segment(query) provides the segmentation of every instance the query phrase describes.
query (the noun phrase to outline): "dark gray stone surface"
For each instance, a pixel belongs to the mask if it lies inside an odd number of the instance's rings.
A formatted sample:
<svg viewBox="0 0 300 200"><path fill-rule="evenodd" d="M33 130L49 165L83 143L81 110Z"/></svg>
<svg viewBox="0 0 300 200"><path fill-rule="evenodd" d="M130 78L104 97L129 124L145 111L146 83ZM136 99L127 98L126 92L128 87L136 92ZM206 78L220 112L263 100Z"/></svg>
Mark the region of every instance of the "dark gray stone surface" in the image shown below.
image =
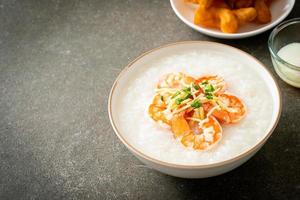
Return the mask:
<svg viewBox="0 0 300 200"><path fill-rule="evenodd" d="M272 68L267 46L267 39L270 32L248 39L230 41L211 38L194 31L181 22L172 11L168 0L143 1L139 0L121 1L88 0L66 1L0 0L0 199L190 199L207 199L211 198L228 199L296 199L300 197L300 133L299 129L300 109L300 90L289 86L279 79ZM277 79L283 95L283 113L279 124L274 133L263 148L248 162L234 171L214 178L194 180L188 180L167 176L147 168L136 159L115 136L109 122L107 112L107 100L110 88L114 80L126 64L143 52L161 45L182 40L205 40L221 42L237 47L255 56L270 69ZM300 16L300 5L298 1L289 18Z"/></svg>

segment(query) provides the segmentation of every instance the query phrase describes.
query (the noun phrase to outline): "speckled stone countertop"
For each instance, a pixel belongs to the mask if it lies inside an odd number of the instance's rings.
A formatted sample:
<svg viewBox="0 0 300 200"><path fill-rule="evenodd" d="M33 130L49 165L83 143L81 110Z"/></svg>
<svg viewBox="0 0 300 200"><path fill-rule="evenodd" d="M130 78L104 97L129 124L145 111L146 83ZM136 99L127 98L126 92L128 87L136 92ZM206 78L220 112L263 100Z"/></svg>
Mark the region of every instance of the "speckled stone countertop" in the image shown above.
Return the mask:
<svg viewBox="0 0 300 200"><path fill-rule="evenodd" d="M273 70L267 46L268 32L253 38L238 40L221 40L208 37L194 31L181 22L174 14L168 0L126 0L122 1L88 0L65 1L61 0L36 1L30 0L0 0L0 199L159 199L207 199L211 198L226 199L299 199L300 195L300 90L292 87L280 80ZM107 101L109 92L114 80L126 64L143 52L161 45L182 40L205 40L221 42L241 49L255 56L269 68L278 81L283 97L283 110L280 122L274 133L261 150L245 164L229 173L213 178L193 180L181 179L165 175L147 168L132 155L114 134L107 115ZM300 5L298 1L289 17L299 17Z"/></svg>

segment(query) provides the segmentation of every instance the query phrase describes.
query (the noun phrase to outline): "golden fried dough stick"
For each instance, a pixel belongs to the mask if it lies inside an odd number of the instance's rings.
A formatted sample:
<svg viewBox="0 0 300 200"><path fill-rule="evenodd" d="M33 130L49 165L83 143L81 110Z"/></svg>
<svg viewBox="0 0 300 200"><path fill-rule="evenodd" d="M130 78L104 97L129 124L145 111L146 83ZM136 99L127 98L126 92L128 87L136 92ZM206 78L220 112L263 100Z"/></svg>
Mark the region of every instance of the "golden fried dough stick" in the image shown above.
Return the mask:
<svg viewBox="0 0 300 200"><path fill-rule="evenodd" d="M273 0L186 0L186 1L199 4L199 6L196 10L194 17L194 23L201 26L211 28L217 28L226 33L236 33L239 26L244 24L255 20L260 23L266 23L271 21L271 14L268 6Z"/></svg>
<svg viewBox="0 0 300 200"><path fill-rule="evenodd" d="M265 1L266 0L255 0L255 4L254 5L257 12L257 18L256 18L259 23L267 23L271 21L271 14L270 10Z"/></svg>
<svg viewBox="0 0 300 200"><path fill-rule="evenodd" d="M236 33L238 29L238 22L237 18L233 12L229 9L223 8L219 8L218 12L220 19L220 28L222 32L227 33Z"/></svg>
<svg viewBox="0 0 300 200"><path fill-rule="evenodd" d="M217 13L216 8L211 8L207 9L203 7L199 6L196 11L195 14L194 19L194 23L197 25L199 25L210 28L219 28L220 24L220 21L218 15L217 17Z"/></svg>
<svg viewBox="0 0 300 200"><path fill-rule="evenodd" d="M241 25L247 22L251 22L252 21L256 18L257 14L256 9L251 7L247 8L242 8L234 10L233 11L233 12L236 16L238 20L239 24L241 24Z"/></svg>
<svg viewBox="0 0 300 200"><path fill-rule="evenodd" d="M216 28L220 28L222 32L229 33L233 33L237 32L238 28L238 20L234 13L229 9L225 8L221 8L213 7L206 9L200 6L199 7L196 11L194 21L195 24L205 26L203 27Z"/></svg>

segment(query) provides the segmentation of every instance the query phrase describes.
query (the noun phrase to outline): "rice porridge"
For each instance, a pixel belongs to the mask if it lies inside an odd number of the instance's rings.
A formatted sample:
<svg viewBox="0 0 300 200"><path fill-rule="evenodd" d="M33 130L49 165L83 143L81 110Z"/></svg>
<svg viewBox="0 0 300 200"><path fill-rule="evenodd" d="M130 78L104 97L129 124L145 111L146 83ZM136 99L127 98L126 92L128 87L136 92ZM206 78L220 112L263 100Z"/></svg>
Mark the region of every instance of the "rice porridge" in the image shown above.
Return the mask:
<svg viewBox="0 0 300 200"><path fill-rule="evenodd" d="M180 55L180 53L147 63L135 76L130 78L121 94L122 98L119 102L118 109L119 114L118 119L123 135L128 141L132 145L143 153L153 158L170 163L179 164L209 164L229 159L245 151L255 144L264 136L270 125L273 112L273 102L267 86L264 81L258 78L259 73L252 68L248 67L246 63L239 63L236 59L224 56L221 52L207 52L192 50ZM200 151L184 147L179 141L175 139L169 127L162 123L158 123L151 118L148 113L148 107L152 101L157 83L164 74L180 72L196 77L209 74L215 74L223 77L227 84L228 90L242 99L247 108L247 113L241 121L235 124L226 125L222 125L223 131L223 136L219 143L214 148L204 151Z"/></svg>

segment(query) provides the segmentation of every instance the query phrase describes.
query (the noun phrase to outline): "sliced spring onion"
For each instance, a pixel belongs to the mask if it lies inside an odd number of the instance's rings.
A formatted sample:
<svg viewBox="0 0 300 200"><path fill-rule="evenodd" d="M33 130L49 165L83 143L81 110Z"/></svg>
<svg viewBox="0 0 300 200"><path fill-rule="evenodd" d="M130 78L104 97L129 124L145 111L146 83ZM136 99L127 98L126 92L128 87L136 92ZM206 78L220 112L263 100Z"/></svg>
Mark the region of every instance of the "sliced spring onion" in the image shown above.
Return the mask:
<svg viewBox="0 0 300 200"><path fill-rule="evenodd" d="M183 100L184 102L183 98L177 98L175 101L176 104L179 105L180 105Z"/></svg>
<svg viewBox="0 0 300 200"><path fill-rule="evenodd" d="M208 81L206 80L201 83L203 85L208 84Z"/></svg>
<svg viewBox="0 0 300 200"><path fill-rule="evenodd" d="M192 87L196 90L199 90L200 89L199 85L192 83Z"/></svg>
<svg viewBox="0 0 300 200"><path fill-rule="evenodd" d="M213 99L213 98L212 94L206 94L206 98L209 99Z"/></svg>
<svg viewBox="0 0 300 200"><path fill-rule="evenodd" d="M171 99L175 98L176 97L180 94L180 91L178 91L173 95L172 95Z"/></svg>
<svg viewBox="0 0 300 200"><path fill-rule="evenodd" d="M201 102L200 101L196 99L197 100L195 100L191 103L191 107L196 108L198 108L202 106Z"/></svg>
<svg viewBox="0 0 300 200"><path fill-rule="evenodd" d="M160 97L161 101L164 101L164 97L161 95Z"/></svg>
<svg viewBox="0 0 300 200"><path fill-rule="evenodd" d="M191 92L191 88L190 87L186 87L181 90L186 93L187 93Z"/></svg>
<svg viewBox="0 0 300 200"><path fill-rule="evenodd" d="M206 93L210 93L214 91L215 90L213 86L210 84L209 84L205 86L204 92Z"/></svg>
<svg viewBox="0 0 300 200"><path fill-rule="evenodd" d="M191 95L192 94L188 93L186 94L185 95L185 96L181 98L177 98L175 101L176 104L179 105L181 104L181 102L191 97Z"/></svg>

